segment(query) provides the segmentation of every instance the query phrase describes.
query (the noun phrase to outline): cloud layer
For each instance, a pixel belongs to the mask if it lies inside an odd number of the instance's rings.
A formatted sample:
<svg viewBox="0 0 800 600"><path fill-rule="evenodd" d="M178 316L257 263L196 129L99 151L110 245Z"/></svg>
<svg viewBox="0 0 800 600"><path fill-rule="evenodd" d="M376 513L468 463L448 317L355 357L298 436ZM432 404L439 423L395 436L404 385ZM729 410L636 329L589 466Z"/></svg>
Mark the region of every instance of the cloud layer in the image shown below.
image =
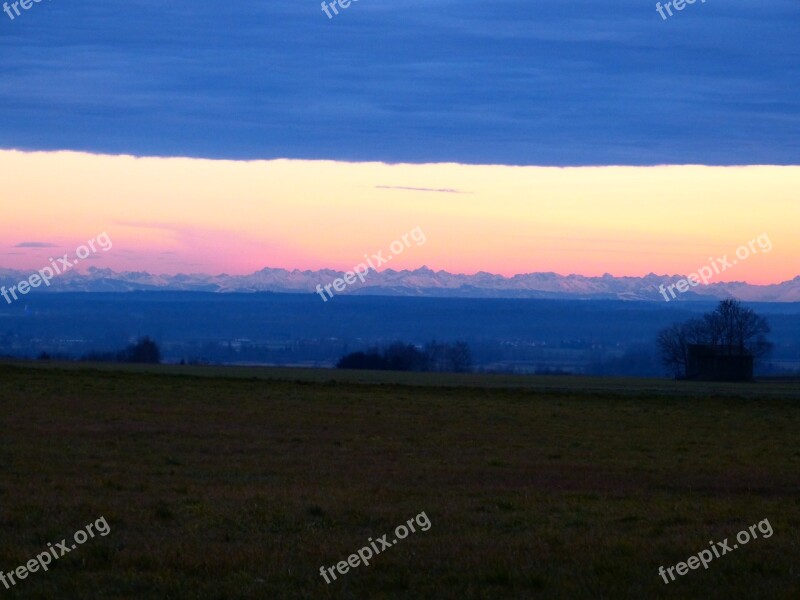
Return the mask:
<svg viewBox="0 0 800 600"><path fill-rule="evenodd" d="M329 21L316 0L211 2L57 0L41 4L12 21L0 12L0 42L6 49L0 69L0 148L71 149L110 153L231 158L319 158L361 161L563 165L608 164L800 164L800 4L795 0L698 2L663 22L652 2L637 0L530 2L506 0L362 0Z"/></svg>

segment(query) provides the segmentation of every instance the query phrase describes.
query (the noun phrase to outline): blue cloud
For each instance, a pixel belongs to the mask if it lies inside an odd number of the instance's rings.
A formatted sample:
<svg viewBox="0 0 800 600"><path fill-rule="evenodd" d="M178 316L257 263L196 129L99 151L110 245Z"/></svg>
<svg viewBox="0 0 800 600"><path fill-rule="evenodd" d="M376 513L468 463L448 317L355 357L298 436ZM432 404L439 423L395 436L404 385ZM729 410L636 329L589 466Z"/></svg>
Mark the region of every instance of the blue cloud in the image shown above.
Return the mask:
<svg viewBox="0 0 800 600"><path fill-rule="evenodd" d="M77 0L41 4L12 21L0 12L0 43L6 48L0 68L0 148L72 149L98 152L236 158L318 158L396 162L452 162L555 165L695 163L714 164L800 164L800 5L796 0L697 2L663 22L651 1L622 0L533 3L520 0L404 0L361 0L329 20L316 0L169 3Z"/></svg>
<svg viewBox="0 0 800 600"><path fill-rule="evenodd" d="M22 242L15 245L14 247L19 248L54 248L59 246L54 244L42 242Z"/></svg>
<svg viewBox="0 0 800 600"><path fill-rule="evenodd" d="M460 190L449 188L437 188L415 187L404 186L384 185L375 185L375 189L401 190L406 191L433 192L438 193L467 194L472 192L465 192Z"/></svg>

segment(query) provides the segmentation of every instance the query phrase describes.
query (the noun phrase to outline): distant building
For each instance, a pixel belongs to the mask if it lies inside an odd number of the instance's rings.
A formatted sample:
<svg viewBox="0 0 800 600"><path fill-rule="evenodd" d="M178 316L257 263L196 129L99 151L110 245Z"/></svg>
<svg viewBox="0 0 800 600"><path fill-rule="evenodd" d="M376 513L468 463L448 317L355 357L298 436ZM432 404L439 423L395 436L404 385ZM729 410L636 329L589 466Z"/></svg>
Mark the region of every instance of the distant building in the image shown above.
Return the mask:
<svg viewBox="0 0 800 600"><path fill-rule="evenodd" d="M688 360L686 378L689 379L711 381L749 381L753 379L753 356L748 352L719 345L689 344L688 349Z"/></svg>

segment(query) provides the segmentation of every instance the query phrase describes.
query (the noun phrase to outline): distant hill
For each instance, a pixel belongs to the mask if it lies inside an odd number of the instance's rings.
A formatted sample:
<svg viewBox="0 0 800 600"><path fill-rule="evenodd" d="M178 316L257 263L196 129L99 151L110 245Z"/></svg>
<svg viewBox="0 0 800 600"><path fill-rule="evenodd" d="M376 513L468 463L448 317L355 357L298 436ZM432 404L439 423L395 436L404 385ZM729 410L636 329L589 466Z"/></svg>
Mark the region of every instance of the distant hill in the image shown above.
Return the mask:
<svg viewBox="0 0 800 600"><path fill-rule="evenodd" d="M364 284L359 281L348 287L340 294L478 298L601 299L664 301L658 286L677 282L686 276L652 274L642 277L617 277L607 274L600 277L588 277L580 275L560 275L552 272L520 274L509 277L483 272L471 275L457 274L423 268L399 271L391 269L367 273ZM315 271L266 268L248 275L218 275L196 274L156 275L145 272L116 272L110 269L91 267L84 273L73 271L54 278L48 291L119 292L153 290L220 292L257 292L314 293L317 285L327 285L345 272L327 269ZM722 298L731 296L746 301L771 302L800 302L800 275L792 280L772 285L752 285L744 282L716 283L693 288L688 292L677 295L676 301ZM27 272L0 269L0 285L10 286L30 276Z"/></svg>
<svg viewBox="0 0 800 600"><path fill-rule="evenodd" d="M716 300L687 302L557 299L456 298L371 295L340 296L325 302L313 293L226 293L158 290L154 291L110 292L32 293L10 306L0 300L0 355L34 358L40 355L80 357L94 352L113 353L146 335L156 340L165 362L193 361L226 364L261 364L311 366L333 366L343 356L400 341L420 347L431 342L468 342L476 369L521 373L558 372L626 376L663 376L665 371L656 358L655 342L659 329L699 316L715 307ZM756 312L767 317L773 330L768 338L776 345L768 368L758 374L800 374L800 303L750 303Z"/></svg>

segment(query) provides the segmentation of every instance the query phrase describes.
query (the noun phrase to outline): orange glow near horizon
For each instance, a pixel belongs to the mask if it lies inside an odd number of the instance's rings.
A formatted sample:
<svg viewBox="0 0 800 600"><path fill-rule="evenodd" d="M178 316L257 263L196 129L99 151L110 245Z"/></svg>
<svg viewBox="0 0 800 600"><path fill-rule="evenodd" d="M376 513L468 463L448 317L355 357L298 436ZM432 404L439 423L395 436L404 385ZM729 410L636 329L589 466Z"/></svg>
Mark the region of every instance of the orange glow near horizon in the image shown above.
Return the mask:
<svg viewBox="0 0 800 600"><path fill-rule="evenodd" d="M547 168L446 164L395 164L297 160L235 161L95 155L73 152L28 152L0 151L0 268L34 270L106 231L114 247L86 262L97 267L168 274L193 272L245 274L267 267L310 269L349 269L378 250L388 254L390 243L420 226L427 242L408 247L389 264L395 270L423 267L459 273L491 272L506 275L543 271L563 274L641 276L649 273L686 275L709 263L709 257L734 256L737 248L766 233L773 249L755 253L714 280L776 283L794 278L800 271L800 240L796 234L800 205L794 197L800 186L800 166L713 167L697 166ZM24 243L48 244L52 247L18 247Z"/></svg>

